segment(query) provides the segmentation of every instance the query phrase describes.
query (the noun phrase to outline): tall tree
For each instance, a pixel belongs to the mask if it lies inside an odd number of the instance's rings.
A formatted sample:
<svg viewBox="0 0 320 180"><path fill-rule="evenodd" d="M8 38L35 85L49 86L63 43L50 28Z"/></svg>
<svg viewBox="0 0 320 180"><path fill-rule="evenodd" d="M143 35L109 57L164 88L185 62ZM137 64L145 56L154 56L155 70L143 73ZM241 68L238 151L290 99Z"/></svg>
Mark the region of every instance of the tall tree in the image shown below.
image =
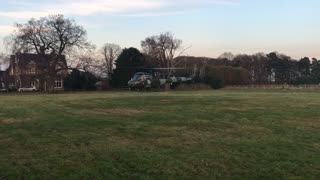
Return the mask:
<svg viewBox="0 0 320 180"><path fill-rule="evenodd" d="M177 51L181 50L182 46L182 40L176 38L172 33L168 32L164 33L162 33L159 35L152 36L147 38L141 42L141 47L142 45L143 52L157 60L160 67L169 69L169 74L171 73L171 69L175 67L175 63L174 61L177 54Z"/></svg>
<svg viewBox="0 0 320 180"><path fill-rule="evenodd" d="M275 76L275 83L282 84L286 83L290 83L293 79L292 71L291 65L292 67L293 63L291 63L291 59L290 57L276 52L273 52L267 55L267 56L269 60L269 62L268 60L271 70L271 72L273 72Z"/></svg>
<svg viewBox="0 0 320 180"><path fill-rule="evenodd" d="M312 63L311 67L312 71L311 69L311 74L313 81L314 84L319 84L320 82L320 61L315 58L312 58Z"/></svg>
<svg viewBox="0 0 320 180"><path fill-rule="evenodd" d="M114 44L106 43L102 48L102 54L103 54L106 72L110 78L111 76L111 75L113 71L115 64L116 59L118 58L122 50L120 46L116 44Z"/></svg>
<svg viewBox="0 0 320 180"><path fill-rule="evenodd" d="M311 63L309 58L307 57L305 57L299 60L301 61L298 62L298 66L300 74L300 76L306 77L310 75L311 71Z"/></svg>
<svg viewBox="0 0 320 180"><path fill-rule="evenodd" d="M102 67L104 64L98 55L98 50L97 52L95 48L86 48L88 49L79 50L75 50L68 54L69 67L70 67L92 73L98 76L98 77L102 74L104 73L104 68Z"/></svg>
<svg viewBox="0 0 320 180"><path fill-rule="evenodd" d="M116 61L115 66L116 64L116 70L115 68L113 75L112 73L111 83L114 87L127 86L127 84L130 79L136 72L145 67L145 57L138 49L134 48L127 48L129 49L124 49Z"/></svg>
<svg viewBox="0 0 320 180"><path fill-rule="evenodd" d="M66 50L70 50L73 48L83 48L89 45L86 36L86 32L82 26L77 25L75 21L71 19L66 18L62 15L53 15L37 19L31 18L27 23L23 24L16 24L15 27L16 29L13 34L6 39L9 44L13 53L18 52L35 52L39 54L55 54L60 55L64 54Z"/></svg>
<svg viewBox="0 0 320 180"><path fill-rule="evenodd" d="M252 66L253 70L252 77L253 83L258 84L266 84L270 83L269 81L270 73L271 75L270 69L268 66L268 59L266 55L262 53L258 53L254 55L252 55L253 62Z"/></svg>

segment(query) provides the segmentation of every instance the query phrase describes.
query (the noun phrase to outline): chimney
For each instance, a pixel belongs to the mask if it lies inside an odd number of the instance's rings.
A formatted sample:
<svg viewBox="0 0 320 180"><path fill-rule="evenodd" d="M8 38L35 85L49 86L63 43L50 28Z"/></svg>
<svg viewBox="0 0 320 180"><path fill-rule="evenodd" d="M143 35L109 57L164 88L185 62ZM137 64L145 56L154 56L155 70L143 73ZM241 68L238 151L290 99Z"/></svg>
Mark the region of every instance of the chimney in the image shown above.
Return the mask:
<svg viewBox="0 0 320 180"><path fill-rule="evenodd" d="M10 65L9 63L10 72L9 72L12 76L14 73L16 64L15 66L15 60L16 56L15 55L11 55L10 58Z"/></svg>

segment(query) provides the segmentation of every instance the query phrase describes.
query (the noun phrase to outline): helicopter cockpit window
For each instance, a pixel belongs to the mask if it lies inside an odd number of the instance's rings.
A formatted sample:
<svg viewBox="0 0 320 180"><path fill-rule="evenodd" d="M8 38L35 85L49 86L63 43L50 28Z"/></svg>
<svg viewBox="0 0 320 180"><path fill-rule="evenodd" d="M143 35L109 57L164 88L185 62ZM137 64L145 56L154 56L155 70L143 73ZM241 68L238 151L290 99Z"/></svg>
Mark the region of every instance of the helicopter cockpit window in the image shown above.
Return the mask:
<svg viewBox="0 0 320 180"><path fill-rule="evenodd" d="M140 79L142 75L138 74L134 75L135 76L131 79L134 80L139 80Z"/></svg>

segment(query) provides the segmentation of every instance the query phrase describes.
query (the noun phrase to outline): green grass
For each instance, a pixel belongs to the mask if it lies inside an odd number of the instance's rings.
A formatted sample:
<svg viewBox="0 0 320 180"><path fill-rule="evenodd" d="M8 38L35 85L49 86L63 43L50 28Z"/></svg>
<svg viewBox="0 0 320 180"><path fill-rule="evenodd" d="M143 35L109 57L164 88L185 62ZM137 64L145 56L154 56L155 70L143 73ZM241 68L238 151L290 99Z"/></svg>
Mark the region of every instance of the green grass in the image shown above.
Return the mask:
<svg viewBox="0 0 320 180"><path fill-rule="evenodd" d="M0 178L13 179L177 179L316 179L320 177L320 92L314 91L295 91L275 90L271 91L255 90L241 91L229 90L219 91L190 91L151 93L119 92L37 95L33 94L19 95L0 95Z"/></svg>

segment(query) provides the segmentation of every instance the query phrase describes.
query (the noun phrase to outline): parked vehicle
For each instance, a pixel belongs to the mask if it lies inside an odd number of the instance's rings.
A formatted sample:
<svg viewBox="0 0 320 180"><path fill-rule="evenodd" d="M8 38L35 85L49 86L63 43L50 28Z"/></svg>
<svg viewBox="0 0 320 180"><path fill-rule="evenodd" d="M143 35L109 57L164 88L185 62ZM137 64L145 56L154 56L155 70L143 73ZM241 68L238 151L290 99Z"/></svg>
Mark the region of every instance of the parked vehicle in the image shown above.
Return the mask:
<svg viewBox="0 0 320 180"><path fill-rule="evenodd" d="M21 92L34 92L38 91L36 87L34 86L30 88L19 88L18 91Z"/></svg>
<svg viewBox="0 0 320 180"><path fill-rule="evenodd" d="M6 88L4 83L0 83L0 92L8 92L8 89Z"/></svg>
<svg viewBox="0 0 320 180"><path fill-rule="evenodd" d="M8 92L8 89L6 88L0 88L0 92Z"/></svg>

